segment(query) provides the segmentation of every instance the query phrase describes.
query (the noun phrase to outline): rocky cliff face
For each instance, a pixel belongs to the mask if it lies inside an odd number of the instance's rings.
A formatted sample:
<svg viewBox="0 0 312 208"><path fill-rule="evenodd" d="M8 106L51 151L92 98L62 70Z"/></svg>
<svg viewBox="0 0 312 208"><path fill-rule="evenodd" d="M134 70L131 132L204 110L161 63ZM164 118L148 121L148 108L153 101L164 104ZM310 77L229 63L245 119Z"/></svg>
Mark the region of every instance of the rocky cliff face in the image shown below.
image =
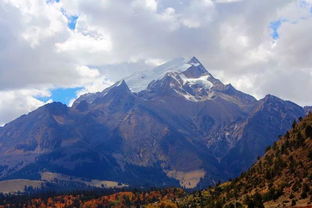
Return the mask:
<svg viewBox="0 0 312 208"><path fill-rule="evenodd" d="M272 95L267 95L266 97L258 101L253 110L249 114L245 122L242 126L242 130L237 143L222 160L223 165L224 165L230 169L233 176L237 176L242 170L246 170L255 160L255 158L262 156L265 148L269 146L274 142L282 135L286 132L286 129L290 128L294 120L305 114L303 108L291 102L282 100Z"/></svg>
<svg viewBox="0 0 312 208"><path fill-rule="evenodd" d="M111 180L135 186L156 186L179 185L188 188L199 187L232 177L249 167L267 146L271 144L290 127L293 120L304 115L304 109L297 105L270 95L259 101L249 95L237 90L231 85L225 85L219 80L213 77L195 57L187 62L166 64L158 68L163 75L154 80L155 72L140 74L127 78L131 84L129 88L124 80L101 92L83 95L75 101L71 108L59 103L51 103L17 119L0 129L0 179L23 178L40 179L42 172L47 171L90 179ZM130 88L136 88L138 92L131 92Z"/></svg>

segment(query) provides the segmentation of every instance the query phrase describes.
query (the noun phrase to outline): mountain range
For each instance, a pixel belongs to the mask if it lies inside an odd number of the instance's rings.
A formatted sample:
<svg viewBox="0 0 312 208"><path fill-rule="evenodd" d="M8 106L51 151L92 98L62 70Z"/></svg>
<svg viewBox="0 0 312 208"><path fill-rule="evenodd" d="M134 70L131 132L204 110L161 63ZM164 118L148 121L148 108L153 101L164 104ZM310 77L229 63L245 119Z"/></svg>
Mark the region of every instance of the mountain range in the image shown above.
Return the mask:
<svg viewBox="0 0 312 208"><path fill-rule="evenodd" d="M151 70L137 73L118 82L101 92L82 95L69 107L61 103L56 102L45 105L30 113L22 116L0 128L0 180L26 179L53 182L68 181L90 185L90 181L96 181L98 185L110 183L120 186L149 187L178 186L186 188L200 188L237 176L251 166L264 152L267 146L272 144L291 127L293 121L305 115L312 107L302 107L292 102L283 100L273 95L268 95L259 100L234 88L230 83L226 85L209 73L196 57L189 60L176 59Z"/></svg>
<svg viewBox="0 0 312 208"><path fill-rule="evenodd" d="M196 190L188 192L180 188L153 188L146 190L136 190L132 189L124 190L107 190L103 189L97 190L62 193L47 193L14 195L16 194L6 195L0 194L0 208L15 207L40 207L44 208L53 207L80 207L84 208L95 207L130 208L142 207L147 208L191 208L195 207L208 208L276 208L280 207L295 208L312 208L312 113L307 116L299 119L298 123L294 122L291 129L265 150L265 154L256 161L247 171L242 173L240 176L220 184L200 190Z"/></svg>

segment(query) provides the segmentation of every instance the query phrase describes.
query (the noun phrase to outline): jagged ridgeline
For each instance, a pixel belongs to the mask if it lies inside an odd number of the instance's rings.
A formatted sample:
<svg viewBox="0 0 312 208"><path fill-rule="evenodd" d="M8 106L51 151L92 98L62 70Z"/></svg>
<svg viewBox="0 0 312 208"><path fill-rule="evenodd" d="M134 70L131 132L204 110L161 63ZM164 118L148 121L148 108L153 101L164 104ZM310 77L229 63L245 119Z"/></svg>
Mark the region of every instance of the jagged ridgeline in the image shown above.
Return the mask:
<svg viewBox="0 0 312 208"><path fill-rule="evenodd" d="M272 144L291 127L293 120L305 115L310 108L304 108L292 102L283 100L273 95L268 95L259 100L234 88L231 84L225 84L211 74L194 56L191 60L181 59L174 60L152 69L137 73L100 92L82 95L70 106L54 102L41 107L34 111L22 116L0 128L0 192L23 191L24 186L45 187L49 182L67 189L85 186L110 188L131 187L180 187L199 190L206 187L238 176L255 162L258 156L263 155L266 147Z"/></svg>
<svg viewBox="0 0 312 208"><path fill-rule="evenodd" d="M311 113L303 119L299 119L299 123L294 122L291 130L287 133L271 146L267 148L265 155L259 159L250 169L234 180L227 182L206 190L197 192L187 197L180 203L180 207L209 207L213 208L224 207L244 207L242 206L254 207L312 207L312 115Z"/></svg>

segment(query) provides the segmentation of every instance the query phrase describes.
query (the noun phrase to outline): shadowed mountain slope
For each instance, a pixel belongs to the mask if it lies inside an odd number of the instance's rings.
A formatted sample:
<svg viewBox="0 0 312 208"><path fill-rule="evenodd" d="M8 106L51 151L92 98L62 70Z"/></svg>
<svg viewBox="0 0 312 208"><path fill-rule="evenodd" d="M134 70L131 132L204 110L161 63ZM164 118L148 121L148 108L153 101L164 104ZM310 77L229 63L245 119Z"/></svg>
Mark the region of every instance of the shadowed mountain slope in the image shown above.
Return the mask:
<svg viewBox="0 0 312 208"><path fill-rule="evenodd" d="M242 207L242 205L250 207L311 207L312 201L312 114L310 114L298 123L294 122L291 129L282 137L271 146L266 149L266 153L247 171L240 176L233 180L209 189L201 191L187 197L180 203L180 207L196 207L197 204L201 207Z"/></svg>
<svg viewBox="0 0 312 208"><path fill-rule="evenodd" d="M170 62L151 71L137 74L127 78L131 84L129 88L126 81L120 81L101 92L81 95L70 108L60 103L48 104L11 122L0 129L0 180L13 179L30 179L43 180L42 174L48 172L87 179L114 181L132 186L181 186L187 188L203 187L238 175L245 170L263 153L265 148L276 140L277 136L284 134L294 120L305 113L303 108L295 104L270 95L259 101L247 94L237 90L230 84L226 85L211 75L194 56L190 61L176 61ZM135 92L130 90L134 88L143 90Z"/></svg>

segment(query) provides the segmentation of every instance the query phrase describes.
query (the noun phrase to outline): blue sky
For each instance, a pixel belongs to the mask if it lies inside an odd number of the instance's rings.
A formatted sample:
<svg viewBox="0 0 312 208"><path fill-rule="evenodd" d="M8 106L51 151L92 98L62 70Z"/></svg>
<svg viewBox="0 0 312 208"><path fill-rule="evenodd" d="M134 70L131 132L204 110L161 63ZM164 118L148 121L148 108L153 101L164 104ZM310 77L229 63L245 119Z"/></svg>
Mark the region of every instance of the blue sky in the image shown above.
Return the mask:
<svg viewBox="0 0 312 208"><path fill-rule="evenodd" d="M68 25L69 29L74 30L76 26L78 18L78 16L67 16L68 21Z"/></svg>
<svg viewBox="0 0 312 208"><path fill-rule="evenodd" d="M285 23L285 20L276 20L278 21L274 21L270 23L270 27L272 31L272 33L271 34L273 39L275 40L279 39L279 33L278 31L281 26L284 21Z"/></svg>
<svg viewBox="0 0 312 208"><path fill-rule="evenodd" d="M48 100L52 100L56 102L61 102L68 105L72 99L76 98L76 93L84 88L82 87L78 87L74 88L59 88L53 89L49 92L51 92L51 96L43 97L38 96L35 98L43 102L47 102Z"/></svg>
<svg viewBox="0 0 312 208"><path fill-rule="evenodd" d="M76 15L69 15L66 10L62 8L61 10L62 14L66 17L68 22L67 25L69 29L74 30L76 26L78 18L78 16Z"/></svg>

